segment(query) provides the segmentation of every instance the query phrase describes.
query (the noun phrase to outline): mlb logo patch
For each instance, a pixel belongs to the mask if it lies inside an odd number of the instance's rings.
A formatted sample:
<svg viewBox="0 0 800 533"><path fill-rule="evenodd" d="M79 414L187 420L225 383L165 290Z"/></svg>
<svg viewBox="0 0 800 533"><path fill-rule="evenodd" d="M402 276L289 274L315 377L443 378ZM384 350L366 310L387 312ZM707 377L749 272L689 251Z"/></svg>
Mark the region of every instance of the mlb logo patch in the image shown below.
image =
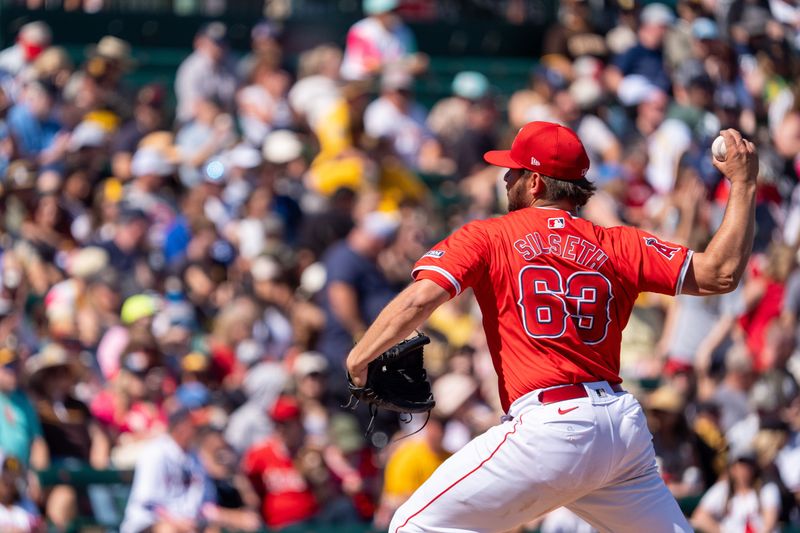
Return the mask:
<svg viewBox="0 0 800 533"><path fill-rule="evenodd" d="M445 251L441 250L431 250L424 254L423 257L441 258L445 253Z"/></svg>
<svg viewBox="0 0 800 533"><path fill-rule="evenodd" d="M548 218L548 229L563 229L565 226L565 220L562 216L557 218Z"/></svg>

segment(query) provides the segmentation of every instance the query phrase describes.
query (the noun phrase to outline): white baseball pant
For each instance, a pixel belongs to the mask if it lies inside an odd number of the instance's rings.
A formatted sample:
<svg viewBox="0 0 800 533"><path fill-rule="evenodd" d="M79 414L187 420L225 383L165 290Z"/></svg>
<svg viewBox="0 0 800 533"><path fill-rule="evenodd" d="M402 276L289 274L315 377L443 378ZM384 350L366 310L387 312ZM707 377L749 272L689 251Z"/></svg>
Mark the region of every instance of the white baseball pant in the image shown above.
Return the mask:
<svg viewBox="0 0 800 533"><path fill-rule="evenodd" d="M394 515L388 533L431 533L504 532L561 506L567 507L602 532L625 533L680 533L693 531L658 473L651 436L642 407L630 393L613 391L607 382L584 383L588 396L544 405L539 402L540 389L527 394L513 403L504 422L477 437L443 463Z"/></svg>

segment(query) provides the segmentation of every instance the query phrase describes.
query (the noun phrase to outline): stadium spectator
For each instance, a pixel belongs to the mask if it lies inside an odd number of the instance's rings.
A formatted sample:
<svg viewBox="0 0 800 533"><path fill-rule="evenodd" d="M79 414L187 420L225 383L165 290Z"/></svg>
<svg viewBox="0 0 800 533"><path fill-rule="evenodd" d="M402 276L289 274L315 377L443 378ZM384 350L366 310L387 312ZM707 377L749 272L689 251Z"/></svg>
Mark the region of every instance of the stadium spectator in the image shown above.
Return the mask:
<svg viewBox="0 0 800 533"><path fill-rule="evenodd" d="M277 63L281 62L283 51L282 47L280 43L281 31L279 27L271 21L265 19L256 23L252 28L250 32L250 52L238 61L237 68L237 72L240 79L245 80L250 79L255 64L260 60L267 58Z"/></svg>
<svg viewBox="0 0 800 533"><path fill-rule="evenodd" d="M10 134L20 155L24 157L33 159L43 165L52 165L58 163L65 153L69 137L63 129L55 115L55 101L57 89L51 84L47 82L33 81L24 87L19 102L10 109L8 115L8 126Z"/></svg>
<svg viewBox="0 0 800 533"><path fill-rule="evenodd" d="M273 362L263 362L254 365L247 371L242 385L247 401L230 415L225 433L225 438L239 454L243 454L252 447L268 438L272 434L274 427L272 421L268 414L288 383L288 377L280 364ZM260 347L256 346L255 350L262 351ZM240 350L242 350L244 343L240 343Z"/></svg>
<svg viewBox="0 0 800 533"><path fill-rule="evenodd" d="M195 37L194 44L194 51L180 66L176 74L175 89L177 100L177 119L183 123L195 118L199 112L198 104L201 99L217 99L224 110L231 111L238 81L233 64L228 54L228 28L220 22L212 22L200 29Z"/></svg>
<svg viewBox="0 0 800 533"><path fill-rule="evenodd" d="M52 41L52 33L50 27L43 21L33 21L22 26L18 32L15 44L0 53L0 69L12 75L20 74L25 68L36 60L42 52L49 47Z"/></svg>
<svg viewBox="0 0 800 533"><path fill-rule="evenodd" d="M198 425L203 423L201 411L195 411L176 403L168 416L168 432L152 441L137 459L132 489L125 511L125 517L120 529L124 533L138 533L149 530L186 532L198 530L201 523L216 522L219 514L207 472L194 454L190 453L195 443Z"/></svg>
<svg viewBox="0 0 800 533"><path fill-rule="evenodd" d="M374 212L365 216L349 234L347 238L329 249L323 260L326 270L326 285L323 291L323 308L325 312L326 321L317 345L318 349L331 363L332 367L339 368L349 348L363 333L382 307L396 294L376 262L377 256L390 242L398 228L398 222L388 214Z"/></svg>
<svg viewBox="0 0 800 533"><path fill-rule="evenodd" d="M27 395L19 386L20 375L18 355L14 349L4 346L0 351L0 361L3 365L0 369L0 404L5 415L0 420L0 446L6 456L12 456L21 461L23 465L39 469L44 469L50 464L49 453L43 434L41 423L34 407Z"/></svg>
<svg viewBox="0 0 800 533"><path fill-rule="evenodd" d="M706 487L709 479L713 482L715 475L708 467L709 472L703 472L704 465L709 465L713 452L691 429L684 413L685 399L677 390L667 385L663 385L647 397L648 424L653 435L653 443L662 478L672 494L677 498L700 495Z"/></svg>
<svg viewBox="0 0 800 533"><path fill-rule="evenodd" d="M293 397L281 396L269 411L270 418L275 425L275 434L266 440L258 443L248 450L243 460L243 470L250 479L262 501L262 518L269 527L277 528L306 521L313 518L322 502L318 501L312 489L312 482L306 477L301 460L295 465L294 458L304 456L305 435L301 420L301 409Z"/></svg>
<svg viewBox="0 0 800 533"><path fill-rule="evenodd" d="M196 98L194 105L194 115L178 131L175 142L181 156L181 164L179 173L182 183L186 186L198 185L203 180L203 167L213 156L234 143L234 123L232 117L228 114L223 112L223 106L222 102L212 97L206 97L201 95Z"/></svg>
<svg viewBox="0 0 800 533"><path fill-rule="evenodd" d="M138 91L132 119L121 126L119 130L114 136L114 140L111 147L112 159L112 167L115 177L122 180L126 180L132 178L131 167L131 160L142 139L149 134L161 129L164 125L164 111L165 89L159 85L152 84L143 87Z"/></svg>
<svg viewBox="0 0 800 533"><path fill-rule="evenodd" d="M436 416L431 416L420 433L398 444L391 452L386 462L383 488L380 499L380 503L375 518L375 525L379 528L386 528L393 514L436 469L450 454L443 449L443 433L442 420Z"/></svg>
<svg viewBox="0 0 800 533"><path fill-rule="evenodd" d="M349 80L359 80L374 76L386 68L399 67L415 73L423 72L428 67L428 57L418 52L413 34L394 11L400 6L399 0L363 0L363 10L367 17L353 25L347 33L344 57L341 68L342 78Z"/></svg>
<svg viewBox="0 0 800 533"><path fill-rule="evenodd" d="M665 69L663 54L663 46L665 35L675 19L674 14L665 4L653 3L644 7L641 12L637 44L622 54L615 58L613 66L607 70L607 82L611 90L617 92L623 90L621 84L623 78L633 75L643 76L661 90L667 92L671 86L671 81Z"/></svg>
<svg viewBox="0 0 800 533"><path fill-rule="evenodd" d="M37 396L35 406L42 425L43 435L50 454L51 462L55 464L66 461L75 460L90 464L93 468L100 469L106 468L109 462L110 446L109 439L102 429L92 417L88 407L82 402L74 397L73 389L79 377L74 362L70 361L68 352L60 345L50 344L26 361L26 367L29 385Z"/></svg>
<svg viewBox="0 0 800 533"><path fill-rule="evenodd" d="M705 531L721 530L742 531L753 530L773 533L779 531L779 522L781 499L778 487L773 483L761 483L759 470L754 452L748 449L732 453L728 470L729 478L718 482L704 495L692 517L692 525Z"/></svg>
<svg viewBox="0 0 800 533"><path fill-rule="evenodd" d="M287 98L287 94L290 84L290 79L288 73L282 70L274 58L265 57L259 60L253 67L249 79L251 83L240 90L236 97L238 119L243 132L244 139L252 145L261 146L267 135L273 129L288 128L291 124L291 114Z"/></svg>
<svg viewBox="0 0 800 533"><path fill-rule="evenodd" d="M4 456L0 465L0 528L10 533L33 533L45 530L43 520L33 511L33 504L20 489L25 486L22 466L16 458L9 456Z"/></svg>
<svg viewBox="0 0 800 533"><path fill-rule="evenodd" d="M213 504L204 506L203 511L205 515L213 517L213 521L225 527L239 531L258 531L262 523L257 512L258 500L249 482L237 469L238 456L225 441L220 431L212 427L207 427L202 429L198 438L198 456L210 479L215 493L216 506Z"/></svg>

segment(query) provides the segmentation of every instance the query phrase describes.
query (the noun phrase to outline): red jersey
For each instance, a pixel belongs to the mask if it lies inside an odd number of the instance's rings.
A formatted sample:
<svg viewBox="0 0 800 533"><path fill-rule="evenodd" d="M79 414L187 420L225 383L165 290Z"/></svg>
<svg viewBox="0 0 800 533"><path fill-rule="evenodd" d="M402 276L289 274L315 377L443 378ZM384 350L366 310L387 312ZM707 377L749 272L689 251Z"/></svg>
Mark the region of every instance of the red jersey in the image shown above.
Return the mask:
<svg viewBox="0 0 800 533"><path fill-rule="evenodd" d="M289 451L283 443L276 438L270 438L261 444L253 447L246 454L243 460L243 469L256 490L263 499L262 514L265 523L271 527L280 527L310 519L316 514L318 507L316 499L308 483L295 466Z"/></svg>
<svg viewBox="0 0 800 533"><path fill-rule="evenodd" d="M412 275L417 279L431 279L455 296L470 286L481 308L488 345L499 380L501 401L506 411L514 400L535 389L558 385L605 380L613 384L622 382L619 376L621 333L628 321L638 293L646 291L674 295L679 292L692 252L684 247L662 241L647 233L632 227L603 228L558 209L532 207L512 212L502 217L469 223L428 251L415 265Z"/></svg>

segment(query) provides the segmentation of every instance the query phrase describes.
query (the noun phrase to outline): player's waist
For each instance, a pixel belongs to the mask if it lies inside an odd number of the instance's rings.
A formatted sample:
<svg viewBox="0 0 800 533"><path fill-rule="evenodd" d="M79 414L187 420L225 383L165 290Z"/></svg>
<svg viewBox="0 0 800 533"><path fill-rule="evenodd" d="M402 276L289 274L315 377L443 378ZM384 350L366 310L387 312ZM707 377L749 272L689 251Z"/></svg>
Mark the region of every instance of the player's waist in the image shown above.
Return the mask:
<svg viewBox="0 0 800 533"><path fill-rule="evenodd" d="M594 403L606 403L613 400L617 395L626 393L620 384L611 384L606 381L598 381L575 384L560 385L534 390L516 399L508 409L508 414L513 417L523 409L532 405L546 405L559 402L584 398L588 398Z"/></svg>

